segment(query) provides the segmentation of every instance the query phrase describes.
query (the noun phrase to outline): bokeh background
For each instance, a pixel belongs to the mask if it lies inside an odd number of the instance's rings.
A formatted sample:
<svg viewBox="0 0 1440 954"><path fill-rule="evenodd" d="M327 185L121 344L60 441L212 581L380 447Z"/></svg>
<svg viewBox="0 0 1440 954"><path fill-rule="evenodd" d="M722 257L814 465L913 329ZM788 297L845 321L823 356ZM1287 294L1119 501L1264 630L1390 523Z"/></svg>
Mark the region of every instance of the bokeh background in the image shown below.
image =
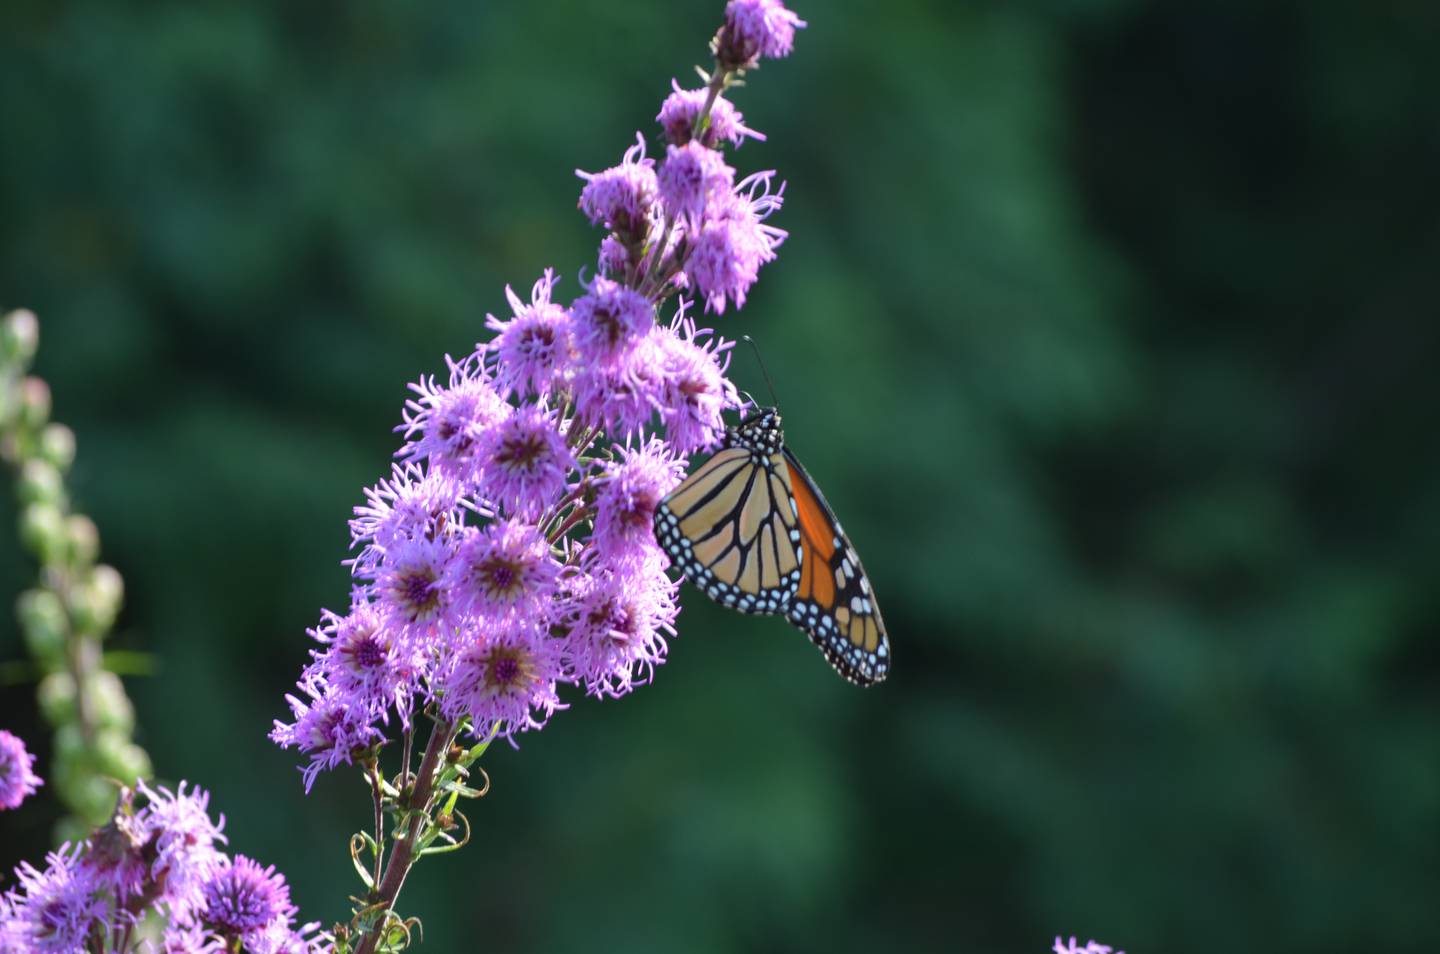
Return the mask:
<svg viewBox="0 0 1440 954"><path fill-rule="evenodd" d="M807 641L780 622L728 615L686 590L681 633L655 684L616 704L577 699L542 732L486 756L494 793L475 807L476 845L418 868L401 907L425 920L425 951L1045 950L1055 933L1100 937L1134 952L1430 950L1440 894L1440 443L1435 440L1440 170L1440 5L1402 2L845 2L799 5L811 21L792 59L766 65L733 98L768 140L734 154L742 170L777 167L791 183L779 222L793 234L743 310L714 324L761 341L796 448L843 517L881 594L897 657L890 682L863 692L835 679ZM9 0L0 9L0 305L36 309L44 331L38 366L80 442L73 489L129 586L116 646L156 654L158 672L127 681L159 776L211 787L235 849L282 867L307 918L336 920L355 886L343 846L370 811L359 781L336 773L303 796L294 758L264 738L307 649L303 628L346 600L346 516L388 464L406 383L482 337L484 315L553 264L571 292L599 237L576 212L576 170L609 166L651 121L673 75L687 80L719 18L720 0L510 3L251 0L214 4ZM42 853L57 807L45 799L0 819L0 867ZM28 685L10 685L0 718L47 755ZM33 573L7 529L0 541L0 602L8 604ZM9 615L0 619L0 658L22 653ZM739 355L737 379L763 394L752 358Z"/></svg>

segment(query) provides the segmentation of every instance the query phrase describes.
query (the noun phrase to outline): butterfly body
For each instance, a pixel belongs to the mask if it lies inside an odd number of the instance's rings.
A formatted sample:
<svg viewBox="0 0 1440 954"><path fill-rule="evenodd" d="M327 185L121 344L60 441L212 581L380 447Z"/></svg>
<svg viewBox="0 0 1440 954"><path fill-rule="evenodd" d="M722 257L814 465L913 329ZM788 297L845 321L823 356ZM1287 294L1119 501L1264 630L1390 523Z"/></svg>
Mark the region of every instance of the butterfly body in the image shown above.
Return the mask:
<svg viewBox="0 0 1440 954"><path fill-rule="evenodd" d="M760 409L728 431L723 446L662 501L655 513L656 538L689 580L715 601L744 613L782 616L806 633L840 675L857 684L868 685L885 679L890 667L888 636L859 558L817 486L785 444L780 415L773 409Z"/></svg>

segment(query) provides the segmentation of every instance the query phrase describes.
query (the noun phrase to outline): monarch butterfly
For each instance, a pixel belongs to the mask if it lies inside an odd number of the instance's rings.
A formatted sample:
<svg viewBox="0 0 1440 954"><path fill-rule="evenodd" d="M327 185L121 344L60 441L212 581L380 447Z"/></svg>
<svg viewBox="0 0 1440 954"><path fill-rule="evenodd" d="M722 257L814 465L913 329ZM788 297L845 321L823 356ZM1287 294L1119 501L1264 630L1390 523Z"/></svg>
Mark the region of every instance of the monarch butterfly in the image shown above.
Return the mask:
<svg viewBox="0 0 1440 954"><path fill-rule="evenodd" d="M775 408L760 408L727 431L722 447L656 507L655 526L657 540L686 577L715 601L744 613L781 615L806 633L841 677L863 686L886 679L890 666L889 640L871 588L855 550L814 482L785 444L780 415Z"/></svg>

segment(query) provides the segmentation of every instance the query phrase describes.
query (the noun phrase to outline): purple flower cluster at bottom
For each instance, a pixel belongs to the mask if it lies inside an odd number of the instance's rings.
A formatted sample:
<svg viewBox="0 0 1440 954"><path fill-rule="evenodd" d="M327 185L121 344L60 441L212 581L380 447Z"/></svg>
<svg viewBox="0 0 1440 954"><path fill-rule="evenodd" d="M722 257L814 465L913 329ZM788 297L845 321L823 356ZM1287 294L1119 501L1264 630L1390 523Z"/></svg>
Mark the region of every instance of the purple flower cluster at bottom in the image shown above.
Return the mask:
<svg viewBox="0 0 1440 954"><path fill-rule="evenodd" d="M218 822L208 812L209 794L181 783L174 791L141 783L137 790L124 792L113 819L84 842L48 854L43 869L24 862L15 869L16 885L0 897L0 954L59 954L91 949L94 938L109 937L108 949L154 952L224 952L240 945L251 954L309 954L323 949L312 924L297 929L284 877L242 856L229 857L221 850L223 815ZM159 913L165 926L158 941L139 941L135 930L151 913Z"/></svg>

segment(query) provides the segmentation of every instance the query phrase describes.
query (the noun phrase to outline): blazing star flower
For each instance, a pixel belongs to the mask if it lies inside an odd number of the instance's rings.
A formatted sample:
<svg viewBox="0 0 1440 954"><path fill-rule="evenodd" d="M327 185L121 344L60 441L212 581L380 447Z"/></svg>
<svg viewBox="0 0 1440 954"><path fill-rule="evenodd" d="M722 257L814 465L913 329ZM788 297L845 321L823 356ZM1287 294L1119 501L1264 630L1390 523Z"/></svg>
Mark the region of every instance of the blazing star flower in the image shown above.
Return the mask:
<svg viewBox="0 0 1440 954"><path fill-rule="evenodd" d="M652 420L664 394L663 359L656 333L652 331L614 367L594 365L584 368L575 378L573 389L577 417L586 422L602 426L612 437L627 440L644 432Z"/></svg>
<svg viewBox="0 0 1440 954"><path fill-rule="evenodd" d="M381 741L383 735L372 725L373 717L353 704L345 697L313 683L303 683L299 686L309 698L308 702L287 693L286 698L295 720L291 725L275 720L270 739L283 748L297 748L310 756L311 762L302 769L305 791L309 792L320 771L330 769L340 764L352 764L355 752L365 749Z"/></svg>
<svg viewBox="0 0 1440 954"><path fill-rule="evenodd" d="M598 265L602 275L613 278L623 276L632 263L632 258L630 249L614 235L607 235L601 242L598 257Z"/></svg>
<svg viewBox="0 0 1440 954"><path fill-rule="evenodd" d="M445 691L441 706L448 718L470 717L475 736L485 738L491 733L508 737L519 731L540 728L557 708L562 708L556 692L556 681L561 672L558 644L532 621L518 620L495 631L467 635L460 644L444 679Z"/></svg>
<svg viewBox="0 0 1440 954"><path fill-rule="evenodd" d="M145 855L145 849L153 835L145 814L133 812L134 789L123 789L119 801L110 821L92 833L88 847L80 859L80 865L97 890L110 891L121 904L141 894L150 876L150 864Z"/></svg>
<svg viewBox="0 0 1440 954"><path fill-rule="evenodd" d="M0 810L15 809L44 782L33 772L34 756L29 753L21 739L7 731L0 729Z"/></svg>
<svg viewBox="0 0 1440 954"><path fill-rule="evenodd" d="M725 376L731 342L723 341L709 329L696 329L694 322L685 316L683 302L669 333L658 336L662 346L665 388L661 401L661 413L668 441L681 454L715 447L726 432L722 412L739 406L740 402L735 387Z"/></svg>
<svg viewBox="0 0 1440 954"><path fill-rule="evenodd" d="M652 209L657 195L657 187L653 159L646 158L644 138L637 132L636 145L627 150L620 165L592 174L576 169L576 175L586 181L579 200L579 207L593 224L602 224L609 229L635 239L642 238L650 226Z"/></svg>
<svg viewBox="0 0 1440 954"><path fill-rule="evenodd" d="M342 617L325 610L321 626L309 632L326 649L312 652L315 661L305 671L304 679L326 683L336 695L363 711L370 711L387 722L390 708L398 712L403 724L408 724L411 701L422 662L414 646L385 624L374 605L362 600L353 605L349 614Z"/></svg>
<svg viewBox="0 0 1440 954"><path fill-rule="evenodd" d="M510 611L525 610L532 613L547 600L553 592L559 569L544 538L534 526L514 520L490 523L482 529L469 528L450 565L446 582L460 611L485 618L495 618Z"/></svg>
<svg viewBox="0 0 1440 954"><path fill-rule="evenodd" d="M519 409L487 432L479 454L481 465L480 491L487 499L500 503L506 512L531 519L538 517L564 488L567 474L576 463L552 413L532 406Z"/></svg>
<svg viewBox="0 0 1440 954"><path fill-rule="evenodd" d="M722 64L729 68L745 69L754 67L760 58L784 58L793 50L794 30L808 25L782 4L781 0L731 0L727 3L725 21L717 38L717 56Z"/></svg>
<svg viewBox="0 0 1440 954"><path fill-rule="evenodd" d="M65 847L46 856L46 867L43 871L24 861L14 870L18 885L6 894L5 933L0 936L14 945L3 950L38 954L69 954L84 950L87 936L98 927L102 931L108 930L115 916L107 903L97 896L95 885L77 863L83 846Z"/></svg>
<svg viewBox="0 0 1440 954"><path fill-rule="evenodd" d="M695 140L682 145L667 146L667 157L658 174L659 189L667 211L673 217L689 224L692 229L697 227L711 206L727 197L733 188L735 170L724 162L723 155Z"/></svg>
<svg viewBox="0 0 1440 954"><path fill-rule="evenodd" d="M656 550L653 528L655 510L661 499L683 479L686 461L676 454L661 440L653 438L639 449L621 448L619 460L606 468L596 499L592 552L597 558L616 563L624 562Z"/></svg>
<svg viewBox="0 0 1440 954"><path fill-rule="evenodd" d="M583 682L588 695L618 697L647 680L654 667L662 663L667 649L665 634L674 634L673 626L678 610L676 599L679 585L663 573L657 550L647 560L617 569L596 558L584 560L588 567L566 580L569 600L567 605L565 655L571 676Z"/></svg>
<svg viewBox="0 0 1440 954"><path fill-rule="evenodd" d="M143 943L141 949L149 954L224 954L226 947L224 940L206 931L202 926L190 923L178 923L173 920L165 926L161 938L157 941Z"/></svg>
<svg viewBox="0 0 1440 954"><path fill-rule="evenodd" d="M522 394L528 391L538 396L546 396L560 382L571 360L570 317L565 308L551 300L554 285L558 280L551 268L532 287L531 302L527 305L507 286L505 291L515 317L506 322L487 315L487 327L497 333L490 347L497 360L496 378L503 388Z"/></svg>
<svg viewBox="0 0 1440 954"><path fill-rule="evenodd" d="M616 367L642 341L654 326L654 309L649 300L635 291L604 277L597 277L584 295L571 305L574 339L581 367Z"/></svg>
<svg viewBox="0 0 1440 954"><path fill-rule="evenodd" d="M399 453L407 463L428 459L432 469L464 483L473 479L475 449L485 429L510 414L510 406L498 395L479 361L454 362L446 358L451 370L449 386L439 386L433 377L426 377L409 387L418 397L407 401L402 423L397 430L403 431L408 441Z"/></svg>
<svg viewBox="0 0 1440 954"><path fill-rule="evenodd" d="M729 299L742 308L749 289L757 279L759 268L776 258L775 250L788 235L784 230L764 224L764 220L783 204L783 187L772 193L769 188L774 172L761 172L743 179L730 196L718 204L699 230L691 235L684 267L687 278L705 299L707 310L723 313Z"/></svg>
<svg viewBox="0 0 1440 954"><path fill-rule="evenodd" d="M709 91L704 88L689 90L682 89L672 78L673 93L666 98L656 119L661 125L668 142L674 145L685 145L694 136L694 124L709 95ZM714 148L726 140L737 147L748 137L763 141L764 135L745 126L740 112L722 96L717 96L712 104L705 128L699 139L702 144Z"/></svg>
<svg viewBox="0 0 1440 954"><path fill-rule="evenodd" d="M396 629L411 629L420 630L440 624L449 608L448 594L441 582L451 555L445 540L422 539L403 540L387 552L378 573L375 590L381 615L387 625Z"/></svg>
<svg viewBox="0 0 1440 954"><path fill-rule="evenodd" d="M1077 946L1076 938L1072 936L1067 943L1063 942L1061 937L1057 936L1054 941L1053 954L1111 954L1112 948L1091 940L1082 947ZM1122 950L1114 954L1125 954Z"/></svg>
<svg viewBox="0 0 1440 954"><path fill-rule="evenodd" d="M203 902L198 912L199 920L226 937L247 939L264 932L277 922L283 925L288 924L298 910L290 902L290 892L283 876L271 866L264 868L249 858L237 854L233 860L219 866L202 888Z"/></svg>
<svg viewBox="0 0 1440 954"><path fill-rule="evenodd" d="M223 855L216 845L227 840L223 834L224 816L216 823L208 813L209 793L197 787L186 793L186 783L182 781L173 792L163 787L151 787L141 780L135 788L149 800L137 817L145 832L149 850L154 856L149 880L164 886L162 898L174 919L187 919L201 902L201 887L223 861Z"/></svg>
<svg viewBox="0 0 1440 954"><path fill-rule="evenodd" d="M354 508L355 517L349 522L353 546L363 544L361 551L352 563L355 573L372 576L387 549L403 541L434 536L446 522L453 522L461 491L456 482L437 470L428 471L415 464L393 466L391 478L363 491L369 504Z"/></svg>

